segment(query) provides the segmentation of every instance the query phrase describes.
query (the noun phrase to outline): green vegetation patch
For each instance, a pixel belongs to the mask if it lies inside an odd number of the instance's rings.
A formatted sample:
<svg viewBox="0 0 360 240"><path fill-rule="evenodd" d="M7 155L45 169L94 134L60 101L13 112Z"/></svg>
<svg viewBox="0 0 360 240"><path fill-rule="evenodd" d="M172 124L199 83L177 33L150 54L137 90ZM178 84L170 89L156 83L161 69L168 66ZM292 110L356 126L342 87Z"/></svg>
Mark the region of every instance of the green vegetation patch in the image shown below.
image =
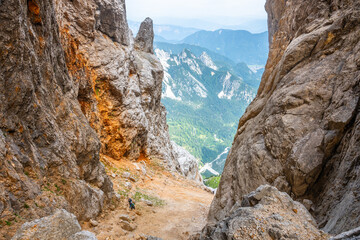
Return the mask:
<svg viewBox="0 0 360 240"><path fill-rule="evenodd" d="M220 182L221 176L221 175L217 176L213 176L204 180L204 183L205 185L214 189L218 188Z"/></svg>
<svg viewBox="0 0 360 240"><path fill-rule="evenodd" d="M133 196L133 198L137 203L137 201L141 201L142 199L151 201L154 205L155 206L163 206L165 205L165 201L157 197L149 195L145 193L138 191L137 190Z"/></svg>

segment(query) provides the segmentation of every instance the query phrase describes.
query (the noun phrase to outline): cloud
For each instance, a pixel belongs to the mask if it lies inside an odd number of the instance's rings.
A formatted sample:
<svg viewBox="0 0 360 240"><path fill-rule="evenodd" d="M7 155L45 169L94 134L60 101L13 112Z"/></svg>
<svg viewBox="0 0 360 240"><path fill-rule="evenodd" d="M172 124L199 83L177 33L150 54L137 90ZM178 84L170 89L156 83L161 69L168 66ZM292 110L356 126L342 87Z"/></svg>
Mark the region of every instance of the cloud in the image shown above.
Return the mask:
<svg viewBox="0 0 360 240"><path fill-rule="evenodd" d="M266 13L264 9L265 0L126 0L127 7L127 11L129 19L139 20L149 16L154 19L159 18L171 17L172 18L195 19L209 20L214 21L213 19L227 17L225 18L248 19L266 19Z"/></svg>

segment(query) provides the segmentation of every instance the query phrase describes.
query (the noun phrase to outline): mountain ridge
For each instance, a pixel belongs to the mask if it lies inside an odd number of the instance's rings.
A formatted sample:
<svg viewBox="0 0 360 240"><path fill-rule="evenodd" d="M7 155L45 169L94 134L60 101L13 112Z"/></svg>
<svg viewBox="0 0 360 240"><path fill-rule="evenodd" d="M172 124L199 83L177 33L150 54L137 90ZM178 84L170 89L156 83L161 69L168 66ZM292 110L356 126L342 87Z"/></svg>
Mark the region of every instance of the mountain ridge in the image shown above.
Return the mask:
<svg viewBox="0 0 360 240"><path fill-rule="evenodd" d="M242 62L252 65L256 64L265 65L267 59L268 49L269 48L268 41L268 36L267 32L253 34L247 31L243 30L238 30L221 29L214 31L204 31L206 30L199 31L185 38L180 42L194 45L201 46L227 57L237 63Z"/></svg>

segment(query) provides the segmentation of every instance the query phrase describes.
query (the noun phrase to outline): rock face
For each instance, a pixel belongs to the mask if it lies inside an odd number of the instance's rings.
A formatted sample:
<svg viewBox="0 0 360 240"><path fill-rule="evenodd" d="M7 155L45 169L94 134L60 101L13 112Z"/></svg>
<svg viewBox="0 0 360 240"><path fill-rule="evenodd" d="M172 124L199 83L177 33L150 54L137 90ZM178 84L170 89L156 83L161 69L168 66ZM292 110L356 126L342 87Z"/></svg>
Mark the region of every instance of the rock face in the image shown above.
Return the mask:
<svg viewBox="0 0 360 240"><path fill-rule="evenodd" d="M141 50L150 53L154 53L153 48L154 33L153 28L153 22L150 18L146 18L141 24L135 40L135 47L136 47Z"/></svg>
<svg viewBox="0 0 360 240"><path fill-rule="evenodd" d="M360 239L360 227L358 227L358 228L350 230L346 232L340 234L334 237L330 238L330 240L356 240Z"/></svg>
<svg viewBox="0 0 360 240"><path fill-rule="evenodd" d="M70 77L59 35L56 18L55 7L51 1L37 0L27 1L2 1L0 11L0 65L0 101L0 218L5 221L26 208L32 209L21 214L24 219L31 219L48 215L56 208L65 208L75 214L81 219L87 219L98 215L106 202L112 198L113 192L112 184L106 175L103 166L99 161L100 140L96 133L90 126L81 109L78 99L78 84Z"/></svg>
<svg viewBox="0 0 360 240"><path fill-rule="evenodd" d="M244 196L242 202L237 202L230 211L229 216L213 225L209 224L203 230L201 234L193 239L212 239L216 240L235 239L274 239L278 240L283 239L328 239L326 234L318 230L315 221L311 215L301 203L292 200L288 193L280 192L274 187L267 185L261 185L256 191Z"/></svg>
<svg viewBox="0 0 360 240"><path fill-rule="evenodd" d="M171 141L172 147L175 157L178 161L180 165L181 173L189 179L194 180L198 182L202 182L203 180L199 172L198 167L198 162L195 157L183 148L177 145L175 142Z"/></svg>
<svg viewBox="0 0 360 240"><path fill-rule="evenodd" d="M360 88L360 1L330 1L267 0L266 9L269 15L268 21L271 47L269 57L257 96L240 120L235 139L227 160L218 191L210 209L209 220L214 221L223 219L228 216L236 202L241 201L243 195L263 184L271 184L299 199L310 199L314 204L312 213L323 229L331 233L337 233L357 227L360 221L360 137L360 106L359 102Z"/></svg>
<svg viewBox="0 0 360 240"><path fill-rule="evenodd" d="M81 231L81 227L78 222L74 215L64 210L57 210L53 215L39 219L23 224L12 239L13 240L39 239L44 240L61 239L78 240L97 240L96 236L92 233L87 231Z"/></svg>
<svg viewBox="0 0 360 240"><path fill-rule="evenodd" d="M165 109L161 103L161 90L163 75L163 68L158 60L149 49L152 45L153 38L152 19L146 19L142 25L137 38L135 46L142 45L134 48L134 39L128 28L125 16L124 1L114 0L109 1L98 0L96 1L82 1L76 4L70 1L59 1L56 6L57 17L60 31L61 41L66 54L66 63L71 77L79 86L78 98L83 112L100 137L102 146L101 153L116 160L122 160L126 159L135 160L152 157L156 157L164 160L169 168L173 170L179 169L179 165L173 155L167 129ZM115 25L107 26L118 18Z"/></svg>
<svg viewBox="0 0 360 240"><path fill-rule="evenodd" d="M37 0L19 1L1 1L0 18L0 79L0 215L2 220L8 221L21 212L22 219L32 219L49 215L57 208L64 208L73 213L81 220L88 220L97 216L114 196L112 184L99 160L105 155L114 160L135 160L160 158L170 170L180 170L179 163L173 155L166 122L166 111L160 101L163 70L159 61L151 52L153 34L151 29L152 21L148 19L143 24L136 41L138 47L134 49L134 40L127 24L124 0L65 0L53 1Z"/></svg>

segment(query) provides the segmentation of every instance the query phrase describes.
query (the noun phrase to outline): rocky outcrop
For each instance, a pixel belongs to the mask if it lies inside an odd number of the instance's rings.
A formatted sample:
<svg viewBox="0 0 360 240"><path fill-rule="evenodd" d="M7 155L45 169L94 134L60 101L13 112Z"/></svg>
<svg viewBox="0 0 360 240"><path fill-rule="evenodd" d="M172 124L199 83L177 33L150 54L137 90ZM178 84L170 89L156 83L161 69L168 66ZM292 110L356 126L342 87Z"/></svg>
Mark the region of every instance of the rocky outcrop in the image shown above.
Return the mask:
<svg viewBox="0 0 360 240"><path fill-rule="evenodd" d="M81 231L81 227L78 222L74 215L64 210L57 210L53 215L32 221L33 222L28 222L22 225L12 239L13 240L39 239L44 240L62 239L75 240L97 240L96 236L92 233L87 231Z"/></svg>
<svg viewBox="0 0 360 240"><path fill-rule="evenodd" d="M152 157L156 157L165 161L170 169L175 170L180 168L173 155L167 129L165 109L161 103L161 90L163 74L163 68L158 60L149 49L152 45L153 38L152 19L146 19L142 25L135 43L132 35L127 26L124 9L124 1L114 0L110 1L99 0L95 1L84 1L77 4L70 1L58 1L56 9L62 44L66 54L66 62L72 78L79 86L78 98L83 112L100 137L102 146L101 153L116 160L140 160ZM116 19L120 19L113 25L107 26Z"/></svg>
<svg viewBox="0 0 360 240"><path fill-rule="evenodd" d="M64 208L73 213L81 220L88 220L97 216L111 201L114 195L112 184L105 172L104 166L99 160L105 156L116 161L161 159L170 170L180 170L179 164L173 155L166 122L166 111L160 101L163 69L159 61L150 51L153 36L151 20L146 20L136 40L138 47L134 48L134 40L127 24L124 0L81 0L73 1L65 0L53 1L37 0L17 1L1 2L0 17L0 65L0 99L0 207L1 225L14 222L14 216L20 216L22 221L47 216L58 208Z"/></svg>
<svg viewBox="0 0 360 240"><path fill-rule="evenodd" d="M26 1L2 1L0 11L0 65L0 101L0 218L3 224L6 220L9 225L14 223L14 215L22 219L32 219L45 216L52 213L56 208L64 208L74 213L81 219L88 219L99 214L106 203L111 201L113 193L112 184L106 174L103 166L99 161L99 152L101 145L97 134L90 126L81 109L78 99L78 86L69 75L69 70L66 65L65 56L60 40L54 5L52 1L36 0Z"/></svg>
<svg viewBox="0 0 360 240"><path fill-rule="evenodd" d="M191 180L194 180L198 182L202 183L203 179L199 172L199 165L197 159L186 150L178 145L173 141L171 141L172 147L174 154L175 157L179 163L182 175Z"/></svg>
<svg viewBox="0 0 360 240"><path fill-rule="evenodd" d="M330 1L267 0L266 9L269 15L269 37L271 45L268 62L256 97L240 120L237 132L225 166L220 185L210 210L209 220L214 221L223 219L231 214L231 210L237 202L241 200L243 195L263 184L271 184L288 193L296 199L308 199L314 202L312 213L323 229L331 233L337 233L358 227L360 220L360 191L360 143L359 139L360 129L359 99L360 93L360 1Z"/></svg>
<svg viewBox="0 0 360 240"><path fill-rule="evenodd" d="M298 202L292 200L288 193L280 192L274 187L267 185L261 185L256 191L244 196L242 202L237 202L230 211L229 216L220 221L215 224L209 224L203 229L202 233L192 238L195 239L210 239L214 240L237 239L279 239L328 239L327 234L318 230L314 219L304 206Z"/></svg>
<svg viewBox="0 0 360 240"><path fill-rule="evenodd" d="M143 51L150 53L154 53L153 48L154 33L153 28L153 23L152 19L148 18L146 18L141 24L135 40L135 47Z"/></svg>

